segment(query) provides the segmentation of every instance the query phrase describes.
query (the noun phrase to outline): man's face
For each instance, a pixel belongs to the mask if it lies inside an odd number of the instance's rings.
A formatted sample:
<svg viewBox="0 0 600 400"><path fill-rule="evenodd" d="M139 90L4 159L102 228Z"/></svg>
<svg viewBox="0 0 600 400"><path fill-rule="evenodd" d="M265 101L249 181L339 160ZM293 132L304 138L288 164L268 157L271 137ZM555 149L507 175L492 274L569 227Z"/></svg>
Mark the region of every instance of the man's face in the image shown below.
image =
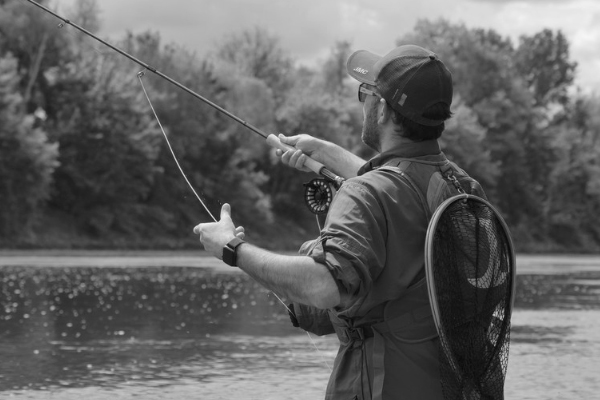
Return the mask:
<svg viewBox="0 0 600 400"><path fill-rule="evenodd" d="M374 96L367 96L363 105L363 112L364 118L361 138L364 143L371 148L379 152L381 148L381 138L380 140L381 132L378 122L378 108L379 98Z"/></svg>
<svg viewBox="0 0 600 400"><path fill-rule="evenodd" d="M363 128L361 138L366 145L379 152L381 148L381 130L378 121L378 108L379 100L383 98L377 93L377 89L374 87L363 82L359 87L358 96L359 101L363 103L363 116L364 114Z"/></svg>

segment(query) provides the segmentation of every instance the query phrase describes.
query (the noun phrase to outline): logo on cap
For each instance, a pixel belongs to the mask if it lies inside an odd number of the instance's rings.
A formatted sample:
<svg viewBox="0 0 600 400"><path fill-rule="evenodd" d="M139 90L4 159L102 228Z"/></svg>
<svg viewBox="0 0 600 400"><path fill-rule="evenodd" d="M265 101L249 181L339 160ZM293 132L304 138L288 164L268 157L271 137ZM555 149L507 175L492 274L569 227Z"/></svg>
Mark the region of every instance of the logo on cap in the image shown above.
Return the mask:
<svg viewBox="0 0 600 400"><path fill-rule="evenodd" d="M404 92L401 97L399 101L398 100L398 104L401 106L404 106L404 104L407 98L407 96Z"/></svg>
<svg viewBox="0 0 600 400"><path fill-rule="evenodd" d="M368 70L358 67L354 68L354 71L361 74L366 75L368 72Z"/></svg>

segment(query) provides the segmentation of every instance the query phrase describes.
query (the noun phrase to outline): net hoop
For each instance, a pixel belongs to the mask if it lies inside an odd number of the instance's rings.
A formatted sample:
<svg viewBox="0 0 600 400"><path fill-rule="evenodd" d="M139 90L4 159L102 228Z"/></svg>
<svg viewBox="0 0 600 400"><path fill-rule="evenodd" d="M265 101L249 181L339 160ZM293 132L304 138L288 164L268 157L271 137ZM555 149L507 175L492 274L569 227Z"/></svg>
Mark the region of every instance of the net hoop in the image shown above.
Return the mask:
<svg viewBox="0 0 600 400"><path fill-rule="evenodd" d="M441 344L448 340L442 317L436 284L436 279L434 266L435 244L436 233L441 219L448 208L457 202L463 202L471 204L480 203L477 205L487 207L494 218L500 224L496 224L502 232L504 236L502 239L504 245L507 249L506 253L510 268L507 272L506 279L508 279L507 285L507 296L511 296L507 301L507 312L508 323L510 323L510 317L512 313L515 297L516 280L515 278L516 272L514 247L507 224L495 208L487 201L477 196L463 193L452 197L446 200L437 207L430 221L427 231L425 245L425 271L429 298L436 329L440 338ZM455 355L446 346L442 345L441 349L446 357L450 367L457 377L463 376L463 371L459 364ZM453 267L460 268L460 265L455 265L449 264L449 267ZM489 290L491 287L485 288ZM488 270L491 269L488 265Z"/></svg>

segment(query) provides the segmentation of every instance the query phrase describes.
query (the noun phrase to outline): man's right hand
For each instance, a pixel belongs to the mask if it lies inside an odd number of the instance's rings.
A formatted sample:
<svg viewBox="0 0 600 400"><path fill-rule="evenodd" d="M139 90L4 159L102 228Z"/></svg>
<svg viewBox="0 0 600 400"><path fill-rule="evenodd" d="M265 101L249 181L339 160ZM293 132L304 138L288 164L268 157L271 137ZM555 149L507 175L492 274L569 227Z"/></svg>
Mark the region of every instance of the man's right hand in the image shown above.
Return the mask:
<svg viewBox="0 0 600 400"><path fill-rule="evenodd" d="M282 143L284 143L297 149L294 151L284 151L279 149L275 152L281 159L284 164L302 171L309 172L311 170L304 166L307 155L316 161L322 162L323 156L320 152L323 148L323 143L321 140L306 134L302 134L288 137L280 133L278 137Z"/></svg>
<svg viewBox="0 0 600 400"><path fill-rule="evenodd" d="M284 144L294 147L295 150L284 151L280 149L276 150L276 154L281 157L282 162L287 165L302 171L311 172L304 164L307 156L316 161L322 164L331 171L345 179L348 179L356 176L359 169L365 162L363 159L335 144L306 134L303 134L287 137L281 134L277 137Z"/></svg>

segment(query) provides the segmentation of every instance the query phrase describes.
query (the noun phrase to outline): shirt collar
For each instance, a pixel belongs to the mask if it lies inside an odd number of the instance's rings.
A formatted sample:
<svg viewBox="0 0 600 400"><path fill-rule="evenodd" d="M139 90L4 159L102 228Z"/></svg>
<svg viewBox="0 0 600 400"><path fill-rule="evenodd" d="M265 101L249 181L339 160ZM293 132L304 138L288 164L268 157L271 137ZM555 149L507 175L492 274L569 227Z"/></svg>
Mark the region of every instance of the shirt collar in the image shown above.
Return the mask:
<svg viewBox="0 0 600 400"><path fill-rule="evenodd" d="M371 159L360 168L357 175L361 175L378 167L383 165L392 158L415 158L425 156L441 154L441 150L437 140L429 140L425 141L404 143L377 155Z"/></svg>

